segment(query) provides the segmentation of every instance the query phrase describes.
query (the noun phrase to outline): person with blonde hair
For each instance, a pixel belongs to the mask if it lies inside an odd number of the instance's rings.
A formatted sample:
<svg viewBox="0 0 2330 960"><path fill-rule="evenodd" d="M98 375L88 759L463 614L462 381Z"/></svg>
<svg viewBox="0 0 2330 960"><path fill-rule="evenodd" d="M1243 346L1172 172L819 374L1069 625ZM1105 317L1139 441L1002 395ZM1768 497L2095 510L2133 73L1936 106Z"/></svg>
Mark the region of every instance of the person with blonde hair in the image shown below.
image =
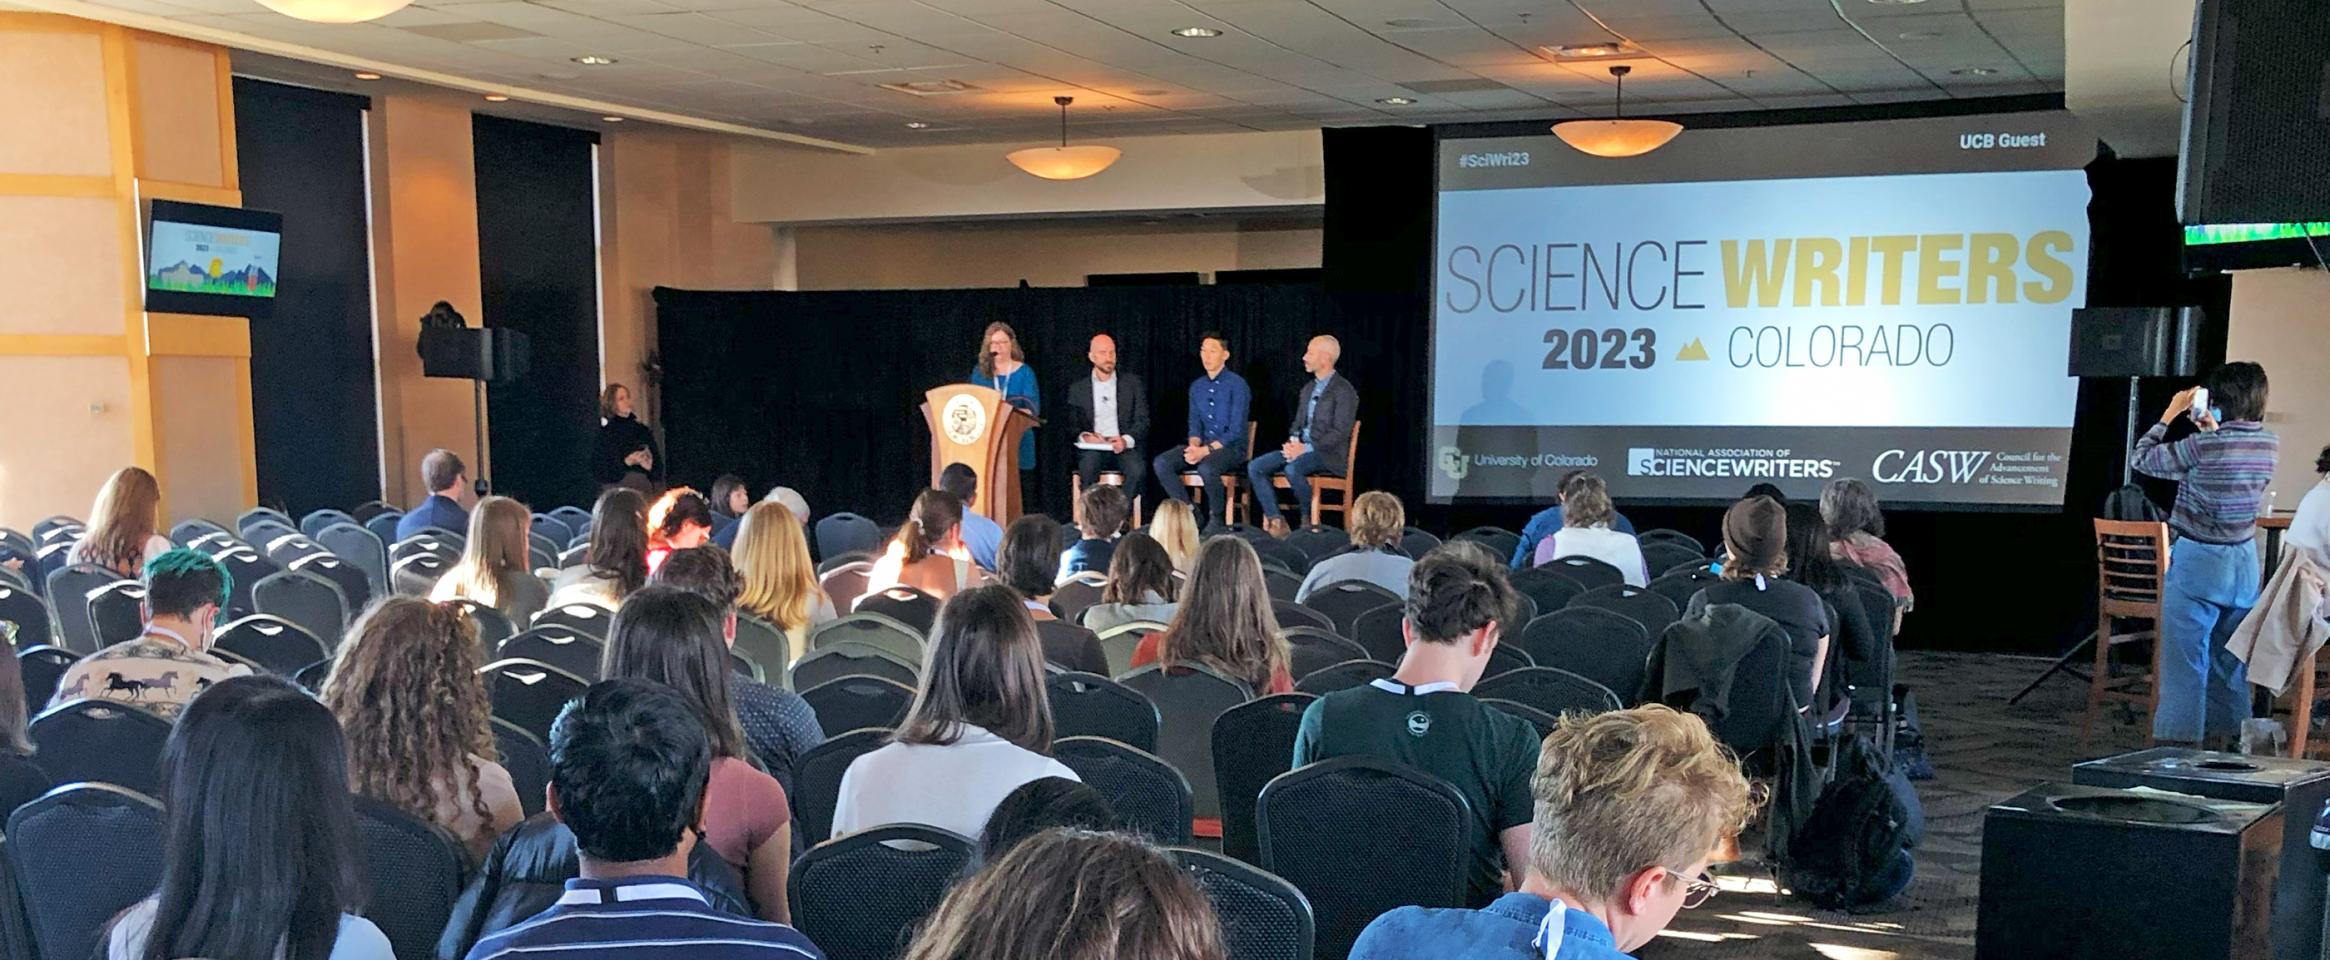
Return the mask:
<svg viewBox="0 0 2330 960"><path fill-rule="evenodd" d="M501 833L525 817L510 774L498 762L487 689L478 672L483 660L475 621L458 607L409 597L390 597L375 604L354 623L321 690L321 698L339 722L346 744L350 789L442 827L466 845L473 857L482 857Z"/></svg>
<svg viewBox="0 0 2330 960"><path fill-rule="evenodd" d="M1191 874L1180 868L1168 854L1140 839L1123 834L1055 827L1022 841L949 893L905 953L904 960L1188 960L1227 960L1220 925L1210 902Z"/></svg>
<svg viewBox="0 0 2330 960"><path fill-rule="evenodd" d="M1396 595L1404 595L1408 587L1408 576L1416 561L1400 551L1400 543L1405 531L1404 507L1398 497L1388 492L1372 491L1359 495L1348 514L1347 527L1352 547L1348 551L1321 559L1313 565L1296 593L1296 601L1303 601L1319 590L1340 581L1360 581L1376 585Z"/></svg>
<svg viewBox="0 0 2330 960"><path fill-rule="evenodd" d="M901 526L882 557L878 558L869 573L866 596L900 585L916 588L942 601L960 591L985 581L960 537L961 502L941 489L925 489L914 501L908 521Z"/></svg>
<svg viewBox="0 0 2330 960"><path fill-rule="evenodd" d="M136 577L145 563L170 550L173 544L157 533L160 492L156 478L149 471L133 466L120 469L110 476L94 499L86 532L68 551L68 563L98 565L124 577Z"/></svg>
<svg viewBox="0 0 2330 960"><path fill-rule="evenodd" d="M736 608L775 627L786 635L792 660L806 655L809 633L816 627L838 616L819 580L808 547L803 525L788 507L774 502L761 502L750 507L741 519L735 543L734 564L743 584Z"/></svg>
<svg viewBox="0 0 2330 960"><path fill-rule="evenodd" d="M1728 839L1735 836L1752 811L1752 793L1737 761L1695 716L1656 704L1621 711L1567 717L1542 743L1531 784L1535 804L1528 868L1521 887L1480 909L1399 907L1375 919L1354 943L1350 960L1399 960L1422 956L1460 960L1622 960L1668 925L1679 910L1700 906L1719 889L1706 871Z"/></svg>
<svg viewBox="0 0 2330 960"><path fill-rule="evenodd" d="M495 609L508 616L514 624L526 624L547 605L550 587L532 573L530 539L531 515L526 506L508 497L490 496L479 502L471 515L463 555L459 563L442 576L428 598L433 601L469 600Z"/></svg>
<svg viewBox="0 0 2330 960"><path fill-rule="evenodd" d="M1168 499L1159 505L1152 515L1146 532L1164 548L1176 572L1186 576L1192 571L1202 540L1193 509L1186 501Z"/></svg>
<svg viewBox="0 0 2330 960"><path fill-rule="evenodd" d="M1284 693L1294 690L1286 644L1281 638L1258 557L1251 545L1236 537L1218 537L1204 544L1195 568L1180 594L1184 598L1166 631L1147 636L1137 645L1130 663L1134 668L1161 661L1169 664L1196 663L1247 685L1257 695Z"/></svg>
<svg viewBox="0 0 2330 960"><path fill-rule="evenodd" d="M593 478L602 485L621 486L652 494L663 482L665 475L653 432L638 418L633 396L628 387L620 383L608 383L600 395L599 412L602 421L592 457Z"/></svg>
<svg viewBox="0 0 2330 960"><path fill-rule="evenodd" d="M1542 565L1565 557L1582 556L1602 561L1616 568L1629 586L1646 587L1649 577L1646 563L1635 535L1613 529L1615 512L1604 481L1592 472L1578 472L1564 480L1561 491L1563 527L1539 543L1535 555L1535 565Z"/></svg>

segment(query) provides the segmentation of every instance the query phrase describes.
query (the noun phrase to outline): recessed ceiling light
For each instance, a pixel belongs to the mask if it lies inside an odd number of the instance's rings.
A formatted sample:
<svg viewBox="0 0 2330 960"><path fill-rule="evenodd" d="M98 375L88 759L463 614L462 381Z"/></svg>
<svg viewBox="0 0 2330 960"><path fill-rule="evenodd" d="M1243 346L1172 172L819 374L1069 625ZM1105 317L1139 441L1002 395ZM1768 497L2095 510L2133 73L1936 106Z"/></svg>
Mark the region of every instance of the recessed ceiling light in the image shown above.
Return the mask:
<svg viewBox="0 0 2330 960"><path fill-rule="evenodd" d="M1992 76L1999 73L1999 69L1987 67L1969 67L1950 70L1950 75L1961 76Z"/></svg>
<svg viewBox="0 0 2330 960"><path fill-rule="evenodd" d="M602 121L609 123L617 123L624 122L626 118L621 116L609 115L602 117Z"/></svg>
<svg viewBox="0 0 2330 960"><path fill-rule="evenodd" d="M1634 56L1642 53L1639 48L1625 42L1603 42L1598 43L1559 45L1545 45L1538 48L1541 52L1557 59L1589 59Z"/></svg>
<svg viewBox="0 0 2330 960"><path fill-rule="evenodd" d="M1395 106L1413 105L1416 101L1412 98L1397 96L1392 97L1378 98L1375 102L1381 104Z"/></svg>
<svg viewBox="0 0 2330 960"><path fill-rule="evenodd" d="M1944 34L1938 31L1907 31L1898 34L1898 38L1907 41L1921 41L1941 38Z"/></svg>
<svg viewBox="0 0 2330 960"><path fill-rule="evenodd" d="M1895 5L1902 6L1919 4L1927 1L1925 0L1868 0L1869 3L1876 5Z"/></svg>
<svg viewBox="0 0 2330 960"><path fill-rule="evenodd" d="M1175 29L1171 31L1173 35L1185 38L1211 38L1220 36L1221 31L1213 28L1198 26L1193 26Z"/></svg>
<svg viewBox="0 0 2330 960"><path fill-rule="evenodd" d="M499 94L485 94L484 99L489 102L505 102L510 99L507 95Z"/></svg>
<svg viewBox="0 0 2330 960"><path fill-rule="evenodd" d="M911 121L904 124L907 128L916 130L927 129L930 125L929 123L920 121Z"/></svg>
<svg viewBox="0 0 2330 960"><path fill-rule="evenodd" d="M584 55L570 58L572 62L588 66L599 66L616 64L616 59L598 55Z"/></svg>
<svg viewBox="0 0 2330 960"><path fill-rule="evenodd" d="M353 75L355 79L362 81L377 81L383 78L379 73L365 72L358 72Z"/></svg>

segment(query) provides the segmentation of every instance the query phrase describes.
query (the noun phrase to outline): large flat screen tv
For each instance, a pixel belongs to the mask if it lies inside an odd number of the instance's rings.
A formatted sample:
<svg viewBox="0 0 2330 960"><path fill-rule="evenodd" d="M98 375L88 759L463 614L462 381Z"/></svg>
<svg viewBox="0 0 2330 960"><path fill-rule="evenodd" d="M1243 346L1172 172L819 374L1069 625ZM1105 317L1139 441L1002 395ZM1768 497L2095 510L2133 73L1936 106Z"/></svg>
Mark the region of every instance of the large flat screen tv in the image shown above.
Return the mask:
<svg viewBox="0 0 2330 960"><path fill-rule="evenodd" d="M145 263L146 282L145 309L154 312L239 316L257 319L270 317L277 287L282 218L278 213L156 199L150 204Z"/></svg>

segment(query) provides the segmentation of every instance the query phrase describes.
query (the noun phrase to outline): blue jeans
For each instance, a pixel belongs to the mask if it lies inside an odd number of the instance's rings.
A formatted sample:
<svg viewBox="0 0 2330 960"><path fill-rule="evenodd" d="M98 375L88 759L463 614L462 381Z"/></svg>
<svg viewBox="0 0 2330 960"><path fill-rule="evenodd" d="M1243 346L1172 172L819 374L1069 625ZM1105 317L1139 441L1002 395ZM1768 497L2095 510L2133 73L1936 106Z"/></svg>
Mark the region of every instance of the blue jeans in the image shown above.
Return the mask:
<svg viewBox="0 0 2330 960"><path fill-rule="evenodd" d="M2205 736L2237 736L2240 721L2250 716L2250 692L2246 684L2245 665L2226 650L2226 642L2257 599L2259 592L2259 558L2254 540L2238 545L2217 545L2184 538L2174 542L2162 600L2163 617L2159 625L2159 703L2153 721L2155 739L2197 743Z"/></svg>
<svg viewBox="0 0 2330 960"><path fill-rule="evenodd" d="M1257 457L1249 462L1247 470L1254 494L1263 513L1268 519L1281 519L1281 512L1271 480L1273 475L1283 474L1287 479L1291 496L1298 508L1307 512L1312 493L1307 477L1317 474L1332 474L1331 469L1313 448L1291 461L1275 450Z"/></svg>

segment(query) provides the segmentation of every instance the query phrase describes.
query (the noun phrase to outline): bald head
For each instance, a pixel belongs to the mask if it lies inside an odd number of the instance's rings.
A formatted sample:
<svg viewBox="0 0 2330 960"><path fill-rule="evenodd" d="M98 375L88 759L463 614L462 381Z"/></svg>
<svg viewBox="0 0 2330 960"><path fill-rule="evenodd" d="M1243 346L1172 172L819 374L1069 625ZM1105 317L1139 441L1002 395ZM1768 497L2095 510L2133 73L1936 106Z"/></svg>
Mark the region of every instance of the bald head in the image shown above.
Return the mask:
<svg viewBox="0 0 2330 960"><path fill-rule="evenodd" d="M1340 358L1340 345L1338 339L1328 335L1320 335L1311 339L1304 355L1304 369L1315 376L1324 377L1333 372Z"/></svg>
<svg viewBox="0 0 2330 960"><path fill-rule="evenodd" d="M1104 377L1113 376L1117 368L1116 343L1109 334L1098 334L1091 339L1088 350L1088 358L1097 373Z"/></svg>

